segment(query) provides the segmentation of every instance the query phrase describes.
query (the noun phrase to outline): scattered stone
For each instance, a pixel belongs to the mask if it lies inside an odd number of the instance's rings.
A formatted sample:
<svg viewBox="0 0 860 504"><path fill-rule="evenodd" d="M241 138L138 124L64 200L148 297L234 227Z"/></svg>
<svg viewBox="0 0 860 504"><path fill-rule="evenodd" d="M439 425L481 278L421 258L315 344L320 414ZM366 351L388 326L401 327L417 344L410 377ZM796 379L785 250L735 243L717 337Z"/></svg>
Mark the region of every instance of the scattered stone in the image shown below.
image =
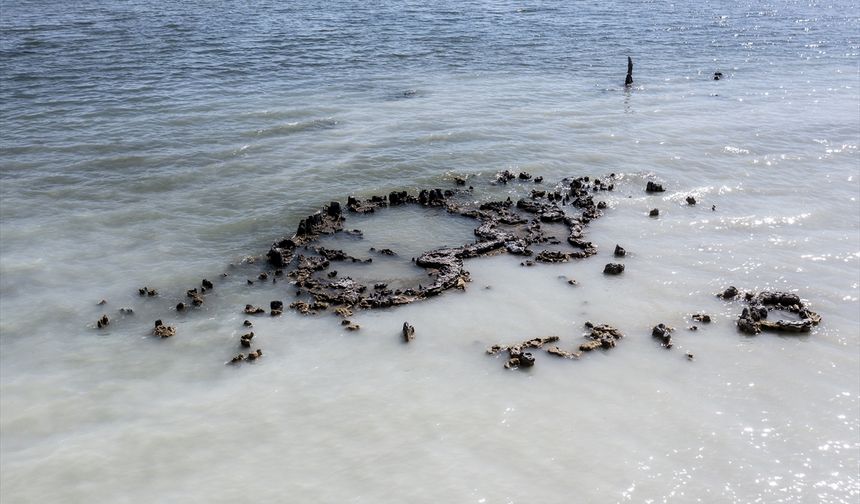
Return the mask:
<svg viewBox="0 0 860 504"><path fill-rule="evenodd" d="M260 307L256 307L250 304L246 304L244 311L245 314L253 315L266 313L264 309Z"/></svg>
<svg viewBox="0 0 860 504"><path fill-rule="evenodd" d="M183 302L179 302L176 306L176 311L180 312L185 310L186 308L185 304Z"/></svg>
<svg viewBox="0 0 860 504"><path fill-rule="evenodd" d="M352 331L356 331L360 329L360 325L359 324L351 323L346 326L346 327L347 330Z"/></svg>
<svg viewBox="0 0 860 504"><path fill-rule="evenodd" d="M210 281L206 279L203 279L201 283L203 288L208 289L210 290L214 288L214 284Z"/></svg>
<svg viewBox="0 0 860 504"><path fill-rule="evenodd" d="M153 332L154 335L158 337L165 338L175 336L176 332L175 328L171 326L164 325L160 319L155 321Z"/></svg>
<svg viewBox="0 0 860 504"><path fill-rule="evenodd" d="M248 327L252 327L253 325L253 323L249 320L245 319L243 323L243 326Z"/></svg>
<svg viewBox="0 0 860 504"><path fill-rule="evenodd" d="M402 335L405 342L407 343L414 339L415 335L415 331L414 327L407 322L404 322L402 329Z"/></svg>
<svg viewBox="0 0 860 504"><path fill-rule="evenodd" d="M382 249L378 250L378 253L382 255L392 256L396 256L397 254L393 251L390 249L385 248L387 249Z"/></svg>
<svg viewBox="0 0 860 504"><path fill-rule="evenodd" d="M518 176L519 179L522 180L528 180L532 178L532 177L529 173L525 172L520 172Z"/></svg>
<svg viewBox="0 0 860 504"><path fill-rule="evenodd" d="M455 176L454 179L456 185L461 186L465 186L466 182L466 179L458 176Z"/></svg>
<svg viewBox="0 0 860 504"><path fill-rule="evenodd" d="M191 302L193 306L200 306L204 303L204 298L200 295L198 294L194 294L191 298Z"/></svg>
<svg viewBox="0 0 860 504"><path fill-rule="evenodd" d="M714 205L713 204L711 210L714 211L716 211L716 206Z"/></svg>
<svg viewBox="0 0 860 504"><path fill-rule="evenodd" d="M326 274L329 279L337 277L338 273L336 270L333 270Z"/></svg>
<svg viewBox="0 0 860 504"><path fill-rule="evenodd" d="M650 209L649 216L652 217L658 217L659 215L659 209L655 208L651 210Z"/></svg>
<svg viewBox="0 0 860 504"><path fill-rule="evenodd" d="M265 272L263 272L258 275L258 279L262 281L266 280L268 278L268 274Z"/></svg>
<svg viewBox="0 0 860 504"><path fill-rule="evenodd" d="M353 314L352 310L346 307L339 307L335 309L335 314L339 315L345 319L351 317Z"/></svg>
<svg viewBox="0 0 860 504"><path fill-rule="evenodd" d="M345 319L341 321L341 325L346 326L350 325L351 323L351 321L347 319Z"/></svg>
<svg viewBox="0 0 860 504"><path fill-rule="evenodd" d="M686 199L687 204L691 206L697 205L696 204L696 199L692 196L687 196Z"/></svg>
<svg viewBox="0 0 860 504"><path fill-rule="evenodd" d="M701 313L702 314L696 314L692 315L692 319L699 322L706 323L710 323L711 319L710 315Z"/></svg>
<svg viewBox="0 0 860 504"><path fill-rule="evenodd" d="M250 332L241 336L240 341L241 346L244 347L249 348L251 345L251 341L254 337L254 332Z"/></svg>
<svg viewBox="0 0 860 504"><path fill-rule="evenodd" d="M254 281L249 279L247 279L247 285L253 285L254 283Z"/></svg>
<svg viewBox="0 0 860 504"><path fill-rule="evenodd" d="M127 307L123 307L118 310L119 312L120 313L124 315L132 315L134 312L135 311L131 308Z"/></svg>
<svg viewBox="0 0 860 504"><path fill-rule="evenodd" d="M254 361L262 357L263 354L261 348L260 350L259 348L254 351L249 353L247 359L250 361Z"/></svg>
<svg viewBox="0 0 860 504"><path fill-rule="evenodd" d="M723 73L721 72L715 72L713 75L713 80L717 81L722 79L723 77Z"/></svg>
<svg viewBox="0 0 860 504"><path fill-rule="evenodd" d="M694 355L692 353L688 352L686 354L687 359L691 361L694 360Z"/></svg>
<svg viewBox="0 0 860 504"><path fill-rule="evenodd" d="M727 300L735 298L739 293L738 289L734 286L730 286L721 293L717 294L717 296Z"/></svg>
<svg viewBox="0 0 860 504"><path fill-rule="evenodd" d="M278 300L270 301L270 312L272 316L277 316L283 314L283 302Z"/></svg>
<svg viewBox="0 0 860 504"><path fill-rule="evenodd" d="M664 192L665 190L662 185L651 181L648 181L646 185L646 192L650 193L659 192Z"/></svg>
<svg viewBox="0 0 860 504"><path fill-rule="evenodd" d="M110 320L106 314L103 314L101 318L97 321L97 328L101 329L102 328L106 327L110 324Z"/></svg>
<svg viewBox="0 0 860 504"><path fill-rule="evenodd" d="M668 349L673 346L670 332L671 333L674 329L665 325L666 324L660 323L652 329L652 337L659 339L664 347Z"/></svg>
<svg viewBox="0 0 860 504"><path fill-rule="evenodd" d="M232 365L238 364L242 362L246 359L245 355L242 353L240 353L235 356L229 361L229 364L234 364Z"/></svg>
<svg viewBox="0 0 860 504"><path fill-rule="evenodd" d="M97 303L99 306L107 304L107 302L104 298Z"/></svg>
<svg viewBox="0 0 860 504"><path fill-rule="evenodd" d="M534 183L538 184L542 182L543 180L543 176L539 176L534 178Z"/></svg>
<svg viewBox="0 0 860 504"><path fill-rule="evenodd" d="M617 257L621 257L626 256L626 250L619 245L617 243L614 252L614 256Z"/></svg>
<svg viewBox="0 0 860 504"><path fill-rule="evenodd" d="M139 295L142 296L146 296L153 297L158 295L158 293L156 289L147 287L145 285L145 287L138 289Z"/></svg>
<svg viewBox="0 0 860 504"><path fill-rule="evenodd" d="M625 268L624 264L616 263L607 263L603 271L604 274L617 275L623 272Z"/></svg>
<svg viewBox="0 0 860 504"><path fill-rule="evenodd" d="M693 326L688 327L688 330L693 331L697 331L698 329L699 328L695 325L691 325Z"/></svg>

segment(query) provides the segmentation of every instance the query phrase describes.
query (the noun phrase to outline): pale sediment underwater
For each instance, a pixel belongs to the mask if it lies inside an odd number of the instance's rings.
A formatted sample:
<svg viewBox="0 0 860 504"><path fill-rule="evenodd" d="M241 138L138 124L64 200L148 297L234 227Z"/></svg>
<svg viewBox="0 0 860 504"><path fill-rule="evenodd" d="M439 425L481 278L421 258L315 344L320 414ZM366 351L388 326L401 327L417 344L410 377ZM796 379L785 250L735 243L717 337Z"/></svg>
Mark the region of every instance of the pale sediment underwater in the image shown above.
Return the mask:
<svg viewBox="0 0 860 504"><path fill-rule="evenodd" d="M0 31L0 500L14 502L724 502L854 502L860 490L860 309L860 196L856 5L765 4L533 6L507 4L215 5L104 2L73 7L4 2ZM342 231L288 244L301 222L338 201ZM576 222L591 206L575 206L572 184L582 176L599 218ZM327 257L328 266L301 278L300 257ZM635 65L632 87L624 88L628 55ZM272 263L272 243L280 244L283 264ZM769 332L780 321L803 332ZM404 191L407 203L391 206L391 194ZM331 302L346 291L355 305Z"/></svg>

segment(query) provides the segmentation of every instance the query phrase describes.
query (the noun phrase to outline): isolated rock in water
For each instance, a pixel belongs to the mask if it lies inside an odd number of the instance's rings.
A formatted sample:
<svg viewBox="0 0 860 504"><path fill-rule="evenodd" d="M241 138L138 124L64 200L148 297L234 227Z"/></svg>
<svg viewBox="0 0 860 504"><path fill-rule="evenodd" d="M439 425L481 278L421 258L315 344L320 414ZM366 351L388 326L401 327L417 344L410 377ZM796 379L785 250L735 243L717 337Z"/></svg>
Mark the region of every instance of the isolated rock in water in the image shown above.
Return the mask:
<svg viewBox="0 0 860 504"><path fill-rule="evenodd" d="M360 329L360 325L353 323L351 323L346 326L346 329L352 331L356 331Z"/></svg>
<svg viewBox="0 0 860 504"><path fill-rule="evenodd" d="M696 205L696 201L694 197L692 196L687 196L686 199L687 204L692 206L695 205Z"/></svg>
<svg viewBox="0 0 860 504"><path fill-rule="evenodd" d="M176 331L174 327L164 325L160 319L155 321L154 329L153 330L153 334L158 337L165 338L171 337L175 335Z"/></svg>
<svg viewBox="0 0 860 504"><path fill-rule="evenodd" d="M660 323L652 329L652 336L660 340L662 345L667 348L672 348L671 333L674 329L669 327L662 323Z"/></svg>
<svg viewBox="0 0 860 504"><path fill-rule="evenodd" d="M248 304L247 304L244 309L244 313L253 315L257 314L261 314L266 313L264 309L260 307L256 307L252 305Z"/></svg>
<svg viewBox="0 0 860 504"><path fill-rule="evenodd" d="M717 296L727 300L730 299L734 299L739 293L738 289L734 286L730 286L721 293L717 294Z"/></svg>
<svg viewBox="0 0 860 504"><path fill-rule="evenodd" d="M415 331L414 327L407 322L404 322L402 329L402 333L404 341L408 343L409 342L414 339Z"/></svg>
<svg viewBox="0 0 860 504"><path fill-rule="evenodd" d="M119 312L120 313L124 315L130 315L134 314L134 310L131 308L127 307L123 307L118 310Z"/></svg>
<svg viewBox="0 0 860 504"><path fill-rule="evenodd" d="M278 300L270 301L270 312L272 316L281 315L283 311L283 302Z"/></svg>
<svg viewBox="0 0 860 504"><path fill-rule="evenodd" d="M659 209L655 208L651 210L650 209L649 216L652 217L658 217L659 215Z"/></svg>
<svg viewBox="0 0 860 504"><path fill-rule="evenodd" d="M626 250L619 245L617 244L614 251L614 256L619 257L627 256L626 255Z"/></svg>
<svg viewBox="0 0 860 504"><path fill-rule="evenodd" d="M254 332L250 332L241 336L240 341L241 346L246 347L250 347L251 345L251 341L254 337Z"/></svg>
<svg viewBox="0 0 860 504"><path fill-rule="evenodd" d="M518 178L521 180L528 180L532 178L532 176L527 172L521 172L518 174Z"/></svg>
<svg viewBox="0 0 860 504"><path fill-rule="evenodd" d="M229 364L238 364L245 360L246 358L244 354L240 353L235 356L229 361Z"/></svg>
<svg viewBox="0 0 860 504"><path fill-rule="evenodd" d="M184 311L186 308L185 304L183 302L179 302L175 307L176 311Z"/></svg>
<svg viewBox="0 0 860 504"><path fill-rule="evenodd" d="M203 279L201 283L203 288L207 289L211 289L210 290L214 288L214 286L212 282L206 279Z"/></svg>
<svg viewBox="0 0 860 504"><path fill-rule="evenodd" d="M249 320L245 319L243 323L243 326L248 327L252 327L253 325L253 323Z"/></svg>
<svg viewBox="0 0 860 504"><path fill-rule="evenodd" d="M664 192L665 190L662 185L656 183L651 181L648 181L646 185L646 192L650 193L659 192Z"/></svg>
<svg viewBox="0 0 860 504"><path fill-rule="evenodd" d="M247 357L248 361L254 361L262 357L263 353L261 349L260 350L259 348L254 351L249 353Z"/></svg>
<svg viewBox="0 0 860 504"><path fill-rule="evenodd" d="M704 314L694 314L692 317L693 320L704 323L710 323L711 319L710 315Z"/></svg>
<svg viewBox="0 0 860 504"><path fill-rule="evenodd" d="M723 73L721 72L715 72L713 75L713 80L717 81L722 79L723 77Z"/></svg>
<svg viewBox="0 0 860 504"><path fill-rule="evenodd" d="M103 299L97 303L97 305L103 305L107 304L107 300Z"/></svg>
<svg viewBox="0 0 860 504"><path fill-rule="evenodd" d="M604 274L617 275L623 272L625 268L624 264L616 263L610 263L606 264L603 272Z"/></svg>
<svg viewBox="0 0 860 504"><path fill-rule="evenodd" d="M101 329L102 328L106 327L110 324L110 320L106 314L103 314L101 318L97 321L97 328Z"/></svg>

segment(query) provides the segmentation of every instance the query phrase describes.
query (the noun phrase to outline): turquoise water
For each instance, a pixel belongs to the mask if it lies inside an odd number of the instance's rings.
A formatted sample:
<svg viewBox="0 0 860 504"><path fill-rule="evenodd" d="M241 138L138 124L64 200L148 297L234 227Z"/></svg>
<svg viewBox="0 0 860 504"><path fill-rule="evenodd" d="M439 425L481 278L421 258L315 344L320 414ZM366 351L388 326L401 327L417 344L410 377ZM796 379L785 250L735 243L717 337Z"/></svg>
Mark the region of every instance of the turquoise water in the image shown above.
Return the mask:
<svg viewBox="0 0 860 504"><path fill-rule="evenodd" d="M57 4L3 0L0 4L0 411L3 501L18 502L528 502L651 502L855 502L860 489L860 309L860 7L854 2L557 3L487 2L389 3L90 2ZM241 262L293 230L301 217L332 199L449 184L452 173L487 181L502 169L525 170L550 182L573 175L622 175L606 215L588 231L601 253L585 261L526 270L506 256L472 262L470 288L401 310L356 315L362 331L346 334L334 320L287 315L254 324L267 357L238 370L221 366L234 352L243 315L235 308L286 296L286 289L242 285L258 266ZM742 337L732 325L737 309L712 297L730 283L744 289L795 289L825 320L809 337ZM530 374L508 372L482 352L487 345L558 333L572 345L586 319L613 323L629 335L615 351L573 363L540 360ZM423 247L446 228L435 215L419 213L368 227L382 243ZM225 271L234 273L200 311L180 319L170 309L190 286ZM676 335L677 353L655 350L649 328L659 322L686 328L690 312L713 312L714 326ZM624 277L610 280L600 274L617 242L630 250ZM155 317L176 323L180 335L164 343L146 337ZM416 325L418 338L409 349L395 343L404 319ZM669 191L656 197L641 192L646 180L660 180ZM413 274L410 264L392 264L384 279ZM634 88L623 89L627 55L634 59ZM107 332L91 327L103 312L117 319ZM159 287L160 298L140 300L137 287ZM457 226L444 232L443 242L469 232ZM120 306L134 306L135 317L118 317ZM559 274L579 280L576 290L558 280ZM661 219L643 218L656 205ZM684 206L691 193L701 204Z"/></svg>

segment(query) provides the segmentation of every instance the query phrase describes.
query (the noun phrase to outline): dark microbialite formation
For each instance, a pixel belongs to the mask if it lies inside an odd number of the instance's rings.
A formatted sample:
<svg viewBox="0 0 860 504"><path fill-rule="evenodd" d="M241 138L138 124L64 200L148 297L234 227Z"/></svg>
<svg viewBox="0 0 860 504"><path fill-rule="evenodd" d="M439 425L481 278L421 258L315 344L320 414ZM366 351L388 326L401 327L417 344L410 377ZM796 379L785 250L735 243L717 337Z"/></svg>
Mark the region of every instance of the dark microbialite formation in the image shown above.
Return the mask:
<svg viewBox="0 0 860 504"><path fill-rule="evenodd" d="M561 263L597 255L597 246L586 238L585 233L590 223L602 216L607 203L598 199L601 193L615 190L615 174L602 178L566 178L553 185L533 186L544 181L526 172L514 173L506 170L497 174L493 185L529 184L524 198L475 201L472 185L467 187L465 177L453 177L454 188L425 188L414 192L398 191L362 198L347 196L345 204L333 201L300 221L294 233L273 243L266 255L266 267L253 273L246 283L286 281L296 299L287 303L288 308L302 315L315 315L327 312L339 316L344 330L357 331L361 327L349 319L360 310L383 309L428 299L453 289L465 289L471 277L466 267L468 260L498 254L523 256L522 266L537 266L542 263ZM344 228L349 214L374 214L400 205L442 209L451 218L468 218L474 222L474 241L425 251L411 259L413 264L425 270L428 281L397 289L379 281L359 281L337 272L338 263L370 263L375 259L354 257L341 250L323 247L319 241L325 236L340 235L355 240L364 240L362 230ZM749 293L743 298L747 303L737 323L740 330L752 334L765 330L805 332L820 322L820 317L805 306L797 295L777 292L763 292L759 294ZM567 350L555 345L545 350L548 354L565 359L578 359L584 352L613 349L624 335L615 326L587 324L586 341ZM506 368L531 368L536 362L535 350L560 339L556 336L530 339L511 346L494 345L487 351L494 355L507 350ZM204 278L199 286L186 291L187 300L174 305L177 313L203 306L207 294L216 285ZM661 324L653 328L652 335L668 348L672 346L670 328ZM152 334L161 338L173 337L177 330L157 320ZM379 261L393 260L399 255L393 249L369 247ZM228 362L233 364L262 357L260 349L246 354L238 354ZM406 321L401 330L403 341L408 343L415 338L415 328ZM618 275L624 271L624 263L608 263L603 270L606 275ZM796 320L767 320L771 310L795 314ZM286 302L273 300L269 305L271 316L282 315ZM242 312L248 315L263 315L267 311L262 307L247 303ZM737 299L741 292L730 286L718 295L727 301ZM238 341L243 348L250 348L255 333L247 332ZM662 185L649 181L644 189L649 193L664 192ZM155 289L143 286L138 293L145 297L159 296ZM707 314L693 314L692 320L708 324L712 320ZM614 257L626 257L625 249L616 244ZM101 329L110 322L105 314L96 324ZM243 327L253 327L252 322L244 320ZM656 217L660 212L655 208L649 215ZM562 276L572 286L576 281ZM687 204L696 204L690 196Z"/></svg>
<svg viewBox="0 0 860 504"><path fill-rule="evenodd" d="M333 263L356 260L343 252L314 246L322 236L343 233L346 216L340 202L331 202L319 211L301 220L295 233L274 243L267 254L269 265L284 270L302 296L289 307L304 314L314 314L327 311L386 308L410 303L432 297L451 289L464 288L470 277L464 261L477 257L505 253L524 256L534 256L537 262L562 262L589 257L597 253L597 246L584 238L584 232L589 223L602 215L603 202L594 201L597 193L614 190L613 178L603 179L581 177L563 180L551 191L533 191L531 196L514 201L510 199L477 203L461 196L471 190L431 188L419 190L417 195L402 191L361 199L351 196L347 198L346 212L368 214L392 207L407 205L442 208L450 215L470 218L475 221L475 242L426 251L414 259L415 264L427 270L431 282L401 289L391 289L383 283L376 282L365 284L348 277L338 277L332 270ZM531 180L531 174L503 171L496 176L497 183L525 182ZM544 223L564 224L567 234L557 237L543 228ZM535 255L531 246L565 243L567 250L543 250ZM373 250L382 255L394 255L393 250ZM256 307L248 306L245 313L255 313Z"/></svg>
<svg viewBox="0 0 860 504"><path fill-rule="evenodd" d="M770 331L794 333L809 332L813 326L818 325L821 320L821 316L810 310L797 294L775 291L764 291L759 293L749 292L744 295L744 301L748 304L743 309L737 321L737 326L740 331L748 334L755 335L763 331ZM787 314L793 314L795 318L789 319L768 320L770 312L783 312ZM718 295L724 299L735 299L738 295L738 291L733 286Z"/></svg>

